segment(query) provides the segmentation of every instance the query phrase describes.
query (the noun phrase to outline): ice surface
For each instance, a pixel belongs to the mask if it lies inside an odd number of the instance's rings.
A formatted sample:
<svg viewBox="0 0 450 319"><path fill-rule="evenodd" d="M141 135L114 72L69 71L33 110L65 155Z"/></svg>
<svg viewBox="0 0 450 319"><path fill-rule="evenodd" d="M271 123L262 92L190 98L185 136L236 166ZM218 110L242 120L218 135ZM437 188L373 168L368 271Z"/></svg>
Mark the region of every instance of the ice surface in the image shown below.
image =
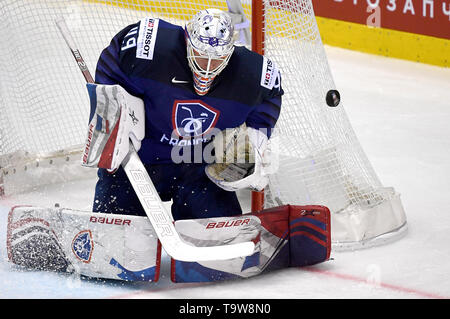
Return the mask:
<svg viewBox="0 0 450 319"><path fill-rule="evenodd" d="M0 298L273 298L277 299L298 298L450 298L450 151L450 70L442 68L354 52L326 46L326 49L334 79L354 129L384 186L393 186L400 193L407 216L409 228L408 234L399 241L383 246L351 252L332 252L332 260L313 267L285 269L248 279L216 283L194 284L175 284L170 281L170 265L168 256L163 256L161 277L158 283L130 283L108 280L98 280L46 272L25 271L8 263L5 249L7 213L12 205L23 204L51 206L58 202L61 206L89 210L93 195L94 181L73 182L65 185L51 185L26 194L17 195L0 200Z"/></svg>

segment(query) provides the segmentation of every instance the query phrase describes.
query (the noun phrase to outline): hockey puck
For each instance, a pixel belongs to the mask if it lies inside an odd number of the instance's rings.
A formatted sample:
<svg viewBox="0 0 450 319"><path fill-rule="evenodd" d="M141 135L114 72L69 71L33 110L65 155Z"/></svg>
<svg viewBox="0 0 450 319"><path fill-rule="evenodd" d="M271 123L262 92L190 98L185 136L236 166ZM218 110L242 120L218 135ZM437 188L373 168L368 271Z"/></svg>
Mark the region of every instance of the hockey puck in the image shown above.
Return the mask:
<svg viewBox="0 0 450 319"><path fill-rule="evenodd" d="M327 93L326 97L326 101L327 105L331 107L335 107L339 105L340 101L340 93L336 90L329 90Z"/></svg>

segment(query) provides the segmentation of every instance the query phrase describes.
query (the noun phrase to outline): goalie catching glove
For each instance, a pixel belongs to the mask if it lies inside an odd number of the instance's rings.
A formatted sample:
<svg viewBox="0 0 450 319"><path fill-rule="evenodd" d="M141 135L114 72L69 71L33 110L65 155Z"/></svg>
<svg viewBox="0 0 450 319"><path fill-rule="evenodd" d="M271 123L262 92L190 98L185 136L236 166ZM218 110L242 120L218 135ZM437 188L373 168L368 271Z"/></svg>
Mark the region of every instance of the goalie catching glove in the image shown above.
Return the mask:
<svg viewBox="0 0 450 319"><path fill-rule="evenodd" d="M145 122L144 103L141 99L131 95L123 88L119 85L110 85L92 84L88 83L87 87L89 94L91 105L91 110L89 123L88 134L82 160L82 166L104 168L111 173L116 171L128 153L130 148L130 139L137 152L141 146L141 142L145 135Z"/></svg>
<svg viewBox="0 0 450 319"><path fill-rule="evenodd" d="M268 145L268 137L262 132L242 124L240 127L225 130L214 138L215 163L207 165L205 169L206 175L217 185L223 189L229 191L236 191L240 189L249 189L259 191L263 189L268 183L268 175L274 172L274 161L269 159L270 155L270 151Z"/></svg>

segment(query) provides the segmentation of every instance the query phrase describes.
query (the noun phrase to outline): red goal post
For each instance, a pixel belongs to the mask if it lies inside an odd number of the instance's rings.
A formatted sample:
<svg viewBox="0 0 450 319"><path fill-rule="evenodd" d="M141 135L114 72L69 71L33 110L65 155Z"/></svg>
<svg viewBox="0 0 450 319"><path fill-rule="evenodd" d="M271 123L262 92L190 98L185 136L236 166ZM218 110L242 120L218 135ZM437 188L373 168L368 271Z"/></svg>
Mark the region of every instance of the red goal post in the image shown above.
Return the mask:
<svg viewBox="0 0 450 319"><path fill-rule="evenodd" d="M251 46L252 50L260 54L264 55L264 6L263 1L259 0L252 0L252 38ZM264 191L257 192L253 191L251 197L251 208L252 212L258 211L264 208Z"/></svg>

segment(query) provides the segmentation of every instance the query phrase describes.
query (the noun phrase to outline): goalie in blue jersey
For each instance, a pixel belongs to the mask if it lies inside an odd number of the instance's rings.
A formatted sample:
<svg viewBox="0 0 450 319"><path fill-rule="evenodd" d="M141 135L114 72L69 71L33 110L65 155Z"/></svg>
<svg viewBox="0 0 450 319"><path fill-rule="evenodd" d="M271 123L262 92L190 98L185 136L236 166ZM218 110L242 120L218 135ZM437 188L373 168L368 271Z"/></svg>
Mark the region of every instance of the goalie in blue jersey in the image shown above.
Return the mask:
<svg viewBox="0 0 450 319"><path fill-rule="evenodd" d="M284 205L241 216L242 211L236 193L240 189L262 190L268 182L268 176L274 169L269 140L280 113L282 94L280 71L271 60L235 44L232 20L228 14L213 8L198 12L183 28L160 19L146 18L121 30L100 55L95 76L95 84L87 83L91 104L91 109L87 139L82 161L85 166L99 168L93 207L94 214L62 208L14 207L8 219L8 257L11 262L30 268L71 272L75 270L86 276L128 280L156 281L160 277L161 245L171 257L171 279L175 282L201 282L251 277L267 271L288 267L298 267L315 264L329 259L331 247L330 213L327 207L314 205L308 206ZM126 165L131 147L136 150L162 201L172 201L171 211L174 222L168 220L150 183L136 183L146 178L136 163L136 156ZM243 245L253 251L232 251ZM150 213L147 217L136 191ZM157 220L157 229L147 222ZM137 184L134 189L126 174Z"/></svg>
<svg viewBox="0 0 450 319"><path fill-rule="evenodd" d="M88 84L91 103L90 127L83 162L85 166L99 167L93 210L99 212L146 216L144 211L124 171L120 165L128 153L130 141L136 149L163 201L172 201L173 220L233 216L243 213L235 191L245 188L261 191L267 183L267 144L279 115L283 93L280 72L271 60L234 43L235 33L231 17L225 12L215 9L206 9L196 14L184 28L156 18L145 18L119 32L100 56L95 75L95 84Z"/></svg>

